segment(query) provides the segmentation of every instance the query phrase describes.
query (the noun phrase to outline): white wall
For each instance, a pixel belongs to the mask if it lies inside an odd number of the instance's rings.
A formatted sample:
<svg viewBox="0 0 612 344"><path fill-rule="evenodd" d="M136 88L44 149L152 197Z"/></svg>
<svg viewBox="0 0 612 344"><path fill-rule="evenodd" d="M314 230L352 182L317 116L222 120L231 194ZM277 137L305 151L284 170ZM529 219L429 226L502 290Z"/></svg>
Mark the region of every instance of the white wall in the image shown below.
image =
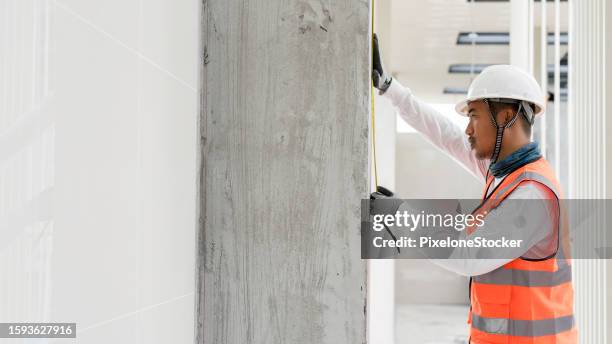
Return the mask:
<svg viewBox="0 0 612 344"><path fill-rule="evenodd" d="M374 259L368 261L367 272L367 305L368 313L367 324L368 342L380 344L394 344L395 337L395 259ZM380 96L378 90L374 90L375 107L374 111L376 135L376 155L378 184L391 190L395 190L395 151L396 129L396 112L391 103L386 97ZM390 59L392 47L390 43L392 35L391 26L391 1L387 0L371 1L374 13L374 31L378 36L384 66L388 72L393 71L393 65ZM375 189L373 173L371 175L371 190ZM370 153L370 160L372 163L372 157Z"/></svg>
<svg viewBox="0 0 612 344"><path fill-rule="evenodd" d="M77 322L78 343L190 343L193 339L194 325L196 120L198 111L198 51L199 1L141 0L7 0L0 3L0 62L2 78L0 89L0 223L0 321L52 321Z"/></svg>
<svg viewBox="0 0 612 344"><path fill-rule="evenodd" d="M368 308L368 342L378 344L393 344L395 340L395 271L396 259L370 259L368 263L368 291L367 296ZM377 90L375 96L376 159L377 163L378 184L395 192L396 138L396 123L397 117L395 109L388 98L379 95Z"/></svg>

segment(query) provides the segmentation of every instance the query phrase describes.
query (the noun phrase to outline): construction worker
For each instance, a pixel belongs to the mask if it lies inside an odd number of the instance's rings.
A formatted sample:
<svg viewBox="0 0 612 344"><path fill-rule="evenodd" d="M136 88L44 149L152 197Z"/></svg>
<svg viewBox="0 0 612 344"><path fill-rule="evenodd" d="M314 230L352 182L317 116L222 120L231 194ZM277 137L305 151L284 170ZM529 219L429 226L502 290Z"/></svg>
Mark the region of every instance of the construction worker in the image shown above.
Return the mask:
<svg viewBox="0 0 612 344"><path fill-rule="evenodd" d="M464 131L452 121L415 96L384 70L377 37L374 36L372 83L397 109L402 119L426 137L429 141L464 165L469 171L485 183L481 205L472 213L483 215L487 223L486 228L470 228L462 234L466 237L479 235L492 240L519 233L526 244L505 250L503 257L495 256L496 250L484 248L468 248L454 249L450 259L436 260L438 264L461 275L470 276L470 343L577 343L577 332L573 315L573 291L567 243L562 240L567 230L561 203L562 193L554 172L546 160L541 156L537 142L531 142L531 130L535 117L545 111L546 103L543 92L533 77L519 68L507 64L487 67L471 83L466 99L456 105L456 111L470 120ZM383 199L389 196L377 192L372 194L372 198Z"/></svg>

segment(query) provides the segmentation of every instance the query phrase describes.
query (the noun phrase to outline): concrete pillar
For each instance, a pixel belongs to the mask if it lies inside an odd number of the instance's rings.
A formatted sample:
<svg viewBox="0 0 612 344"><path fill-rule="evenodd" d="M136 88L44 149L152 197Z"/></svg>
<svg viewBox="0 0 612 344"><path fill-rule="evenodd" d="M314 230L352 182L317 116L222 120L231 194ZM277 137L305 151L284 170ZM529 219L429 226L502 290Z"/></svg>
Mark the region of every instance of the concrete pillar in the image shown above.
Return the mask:
<svg viewBox="0 0 612 344"><path fill-rule="evenodd" d="M370 77L369 0L324 2L312 0L205 1L202 16L202 47L203 57L200 132L201 143L199 193L200 209L197 320L197 343L365 343L366 265L360 258L360 199L367 197L369 190L368 159L368 132Z"/></svg>

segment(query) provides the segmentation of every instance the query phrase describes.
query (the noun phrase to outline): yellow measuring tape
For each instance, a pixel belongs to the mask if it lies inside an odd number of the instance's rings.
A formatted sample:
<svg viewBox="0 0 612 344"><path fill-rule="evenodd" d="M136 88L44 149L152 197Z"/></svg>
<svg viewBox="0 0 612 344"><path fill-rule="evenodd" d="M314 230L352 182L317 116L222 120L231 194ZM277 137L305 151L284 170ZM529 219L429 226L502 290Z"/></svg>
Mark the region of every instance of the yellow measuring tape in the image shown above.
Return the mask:
<svg viewBox="0 0 612 344"><path fill-rule="evenodd" d="M370 80L371 86L371 129L372 151L372 156L374 175L375 187L375 191L377 191L378 187L377 171L376 154L376 146L375 123L375 102L374 98L375 92L375 88ZM371 0L371 12L372 16L371 20L372 50L373 48L374 23L374 11L375 7L374 0Z"/></svg>

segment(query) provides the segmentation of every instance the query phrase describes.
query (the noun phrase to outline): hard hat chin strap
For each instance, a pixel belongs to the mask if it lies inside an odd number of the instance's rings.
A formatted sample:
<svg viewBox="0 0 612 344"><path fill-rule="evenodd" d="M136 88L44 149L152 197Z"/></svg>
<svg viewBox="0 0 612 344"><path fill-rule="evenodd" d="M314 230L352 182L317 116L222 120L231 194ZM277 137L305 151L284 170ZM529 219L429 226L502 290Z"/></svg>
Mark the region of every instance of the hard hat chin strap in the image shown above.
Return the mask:
<svg viewBox="0 0 612 344"><path fill-rule="evenodd" d="M496 113L494 113L494 110L488 99L482 100L486 103L489 109L490 118L494 127L496 128L496 140L494 149L493 153L491 157L491 164L496 162L500 153L502 144L503 136L504 131L515 123L521 111L524 107L522 102L519 103L519 107L517 112L506 124L502 125L498 125L496 118Z"/></svg>

